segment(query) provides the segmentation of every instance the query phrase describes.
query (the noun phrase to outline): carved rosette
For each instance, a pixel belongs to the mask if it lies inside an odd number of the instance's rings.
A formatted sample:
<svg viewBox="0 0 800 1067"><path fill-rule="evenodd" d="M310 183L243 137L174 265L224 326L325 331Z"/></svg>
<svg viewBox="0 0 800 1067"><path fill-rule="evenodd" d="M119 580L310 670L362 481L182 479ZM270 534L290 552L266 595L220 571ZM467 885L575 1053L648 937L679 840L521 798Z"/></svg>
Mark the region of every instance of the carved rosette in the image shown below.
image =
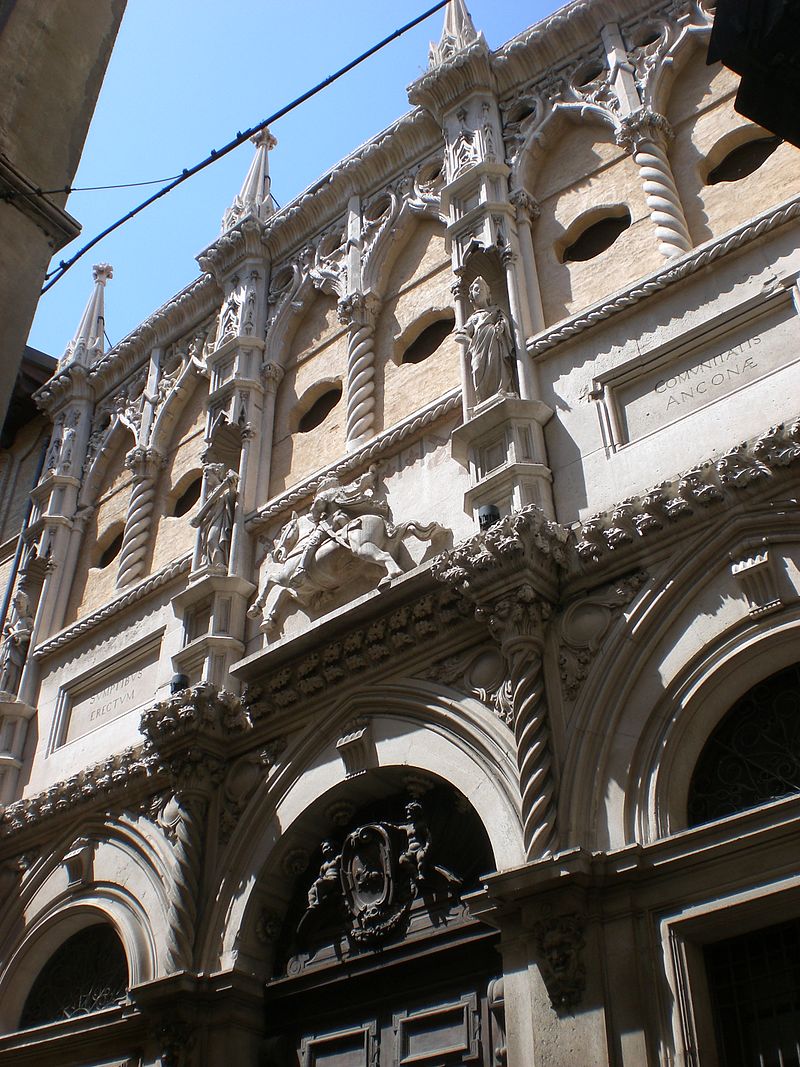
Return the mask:
<svg viewBox="0 0 800 1067"><path fill-rule="evenodd" d="M624 118L617 131L617 143L631 153L639 169L652 221L655 223L660 253L668 260L681 255L692 248L691 239L667 154L667 145L674 135L671 126L662 115L642 109Z"/></svg>
<svg viewBox="0 0 800 1067"><path fill-rule="evenodd" d="M157 477L164 465L164 458L153 449L135 448L126 456L126 466L133 472L133 482L123 537L116 586L120 588L142 577L145 571L147 548L151 535L151 527L155 501Z"/></svg>
<svg viewBox="0 0 800 1067"><path fill-rule="evenodd" d="M550 605L538 596L530 585L523 585L514 593L476 609L476 616L486 621L508 664L512 714L521 794L524 843L528 859L534 859L553 851L556 841L556 794L550 743L542 658L545 626L550 616Z"/></svg>
<svg viewBox="0 0 800 1067"><path fill-rule="evenodd" d="M375 321L378 303L374 296L360 293L353 293L342 299L338 306L339 320L349 328L348 347L348 373L346 439L348 448L355 448L374 433L375 392L374 345Z"/></svg>

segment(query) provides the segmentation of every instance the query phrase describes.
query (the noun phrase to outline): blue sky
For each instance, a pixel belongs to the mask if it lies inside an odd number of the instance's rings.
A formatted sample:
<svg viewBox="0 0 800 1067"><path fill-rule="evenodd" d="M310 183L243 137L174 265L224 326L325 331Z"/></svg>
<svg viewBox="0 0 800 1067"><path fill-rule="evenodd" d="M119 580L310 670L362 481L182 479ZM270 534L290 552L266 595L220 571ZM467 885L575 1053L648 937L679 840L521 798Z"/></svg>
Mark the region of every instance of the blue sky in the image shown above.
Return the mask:
<svg viewBox="0 0 800 1067"><path fill-rule="evenodd" d="M430 6L433 0L408 0L401 4L346 0L295 0L291 4L265 0L129 0L74 183L75 187L171 177L279 108ZM28 343L60 357L76 326L91 288L91 265L96 262L112 262L115 274L106 292L106 330L114 344L199 273L194 257L218 235L222 214L237 192L251 159L252 145L245 144L159 201L88 253L41 300ZM274 196L284 205L343 156L409 109L405 87L426 69L428 42L440 36L444 12L439 12L271 128L279 143L270 158ZM467 0L473 19L493 49L560 6L557 0ZM82 236L55 256L61 260L156 189L152 188L73 193L66 207L83 225Z"/></svg>

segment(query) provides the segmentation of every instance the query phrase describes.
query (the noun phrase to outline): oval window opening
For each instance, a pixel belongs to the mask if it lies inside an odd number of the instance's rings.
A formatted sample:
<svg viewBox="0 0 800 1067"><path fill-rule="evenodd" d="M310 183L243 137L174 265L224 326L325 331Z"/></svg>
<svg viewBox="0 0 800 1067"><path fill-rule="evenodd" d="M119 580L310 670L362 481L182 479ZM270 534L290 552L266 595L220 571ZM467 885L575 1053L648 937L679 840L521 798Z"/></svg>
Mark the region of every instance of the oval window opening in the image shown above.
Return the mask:
<svg viewBox="0 0 800 1067"><path fill-rule="evenodd" d="M435 322L428 326L404 351L401 360L401 364L419 364L434 354L452 332L454 325L454 319L446 318Z"/></svg>
<svg viewBox="0 0 800 1067"><path fill-rule="evenodd" d="M596 257L604 252L614 244L624 231L631 226L631 215L626 210L623 216L603 218L589 226L564 250L561 261L565 263L586 261Z"/></svg>
<svg viewBox="0 0 800 1067"><path fill-rule="evenodd" d="M112 539L102 551L98 561L98 567L102 569L108 566L120 553L122 546L124 534L124 530L120 530L118 534Z"/></svg>
<svg viewBox="0 0 800 1067"><path fill-rule="evenodd" d="M177 517L182 516L188 512L198 500L200 496L202 484L202 475L197 475L189 484L180 496L176 500L172 511L172 515Z"/></svg>
<svg viewBox="0 0 800 1067"><path fill-rule="evenodd" d="M341 398L343 388L339 385L329 389L318 398L299 420L298 427L300 432L305 433L319 426L336 406Z"/></svg>
<svg viewBox="0 0 800 1067"><path fill-rule="evenodd" d="M706 181L708 185L741 180L758 170L781 144L781 138L774 136L749 141L732 150L718 165L709 172Z"/></svg>

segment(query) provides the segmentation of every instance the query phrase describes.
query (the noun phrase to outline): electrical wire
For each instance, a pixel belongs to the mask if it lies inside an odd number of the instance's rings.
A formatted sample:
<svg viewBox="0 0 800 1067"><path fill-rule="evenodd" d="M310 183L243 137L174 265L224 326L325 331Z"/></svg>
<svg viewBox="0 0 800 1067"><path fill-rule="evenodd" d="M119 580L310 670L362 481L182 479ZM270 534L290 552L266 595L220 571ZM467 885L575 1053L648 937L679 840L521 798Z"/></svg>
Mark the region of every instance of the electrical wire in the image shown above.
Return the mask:
<svg viewBox="0 0 800 1067"><path fill-rule="evenodd" d="M100 191L120 189L152 185L156 185L172 181L180 175L173 175L173 176L151 180L118 184L100 185L84 187L75 187L68 185L61 188L45 190L37 189L36 192L39 195L69 194L92 191Z"/></svg>
<svg viewBox="0 0 800 1067"><path fill-rule="evenodd" d="M46 284L41 291L42 295L58 282L71 267L102 240L153 203L196 174L229 153L263 129L289 113L395 40L446 6L451 0L440 0L436 4L380 41L316 85L251 128L239 133L220 149L212 149L208 156L199 163L185 169L175 178L126 214L107 227L83 246L70 258L59 262L58 267L45 275Z"/></svg>

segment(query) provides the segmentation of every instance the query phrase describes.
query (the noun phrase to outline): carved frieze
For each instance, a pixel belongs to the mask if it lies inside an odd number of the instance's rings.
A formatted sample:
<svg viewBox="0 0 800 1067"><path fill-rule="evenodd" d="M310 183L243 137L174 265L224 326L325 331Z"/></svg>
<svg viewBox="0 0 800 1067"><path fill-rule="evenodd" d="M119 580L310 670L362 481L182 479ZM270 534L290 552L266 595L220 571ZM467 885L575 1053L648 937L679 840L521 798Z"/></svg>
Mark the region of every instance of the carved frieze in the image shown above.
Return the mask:
<svg viewBox="0 0 800 1067"><path fill-rule="evenodd" d="M635 549L641 540L665 532L675 523L704 518L708 511L724 505L740 492L768 484L782 468L794 463L800 455L800 421L773 427L754 440L735 447L716 459L710 460L638 496L630 498L610 511L587 520L575 529L575 552L584 565L596 566L611 553L619 553L629 546Z"/></svg>

